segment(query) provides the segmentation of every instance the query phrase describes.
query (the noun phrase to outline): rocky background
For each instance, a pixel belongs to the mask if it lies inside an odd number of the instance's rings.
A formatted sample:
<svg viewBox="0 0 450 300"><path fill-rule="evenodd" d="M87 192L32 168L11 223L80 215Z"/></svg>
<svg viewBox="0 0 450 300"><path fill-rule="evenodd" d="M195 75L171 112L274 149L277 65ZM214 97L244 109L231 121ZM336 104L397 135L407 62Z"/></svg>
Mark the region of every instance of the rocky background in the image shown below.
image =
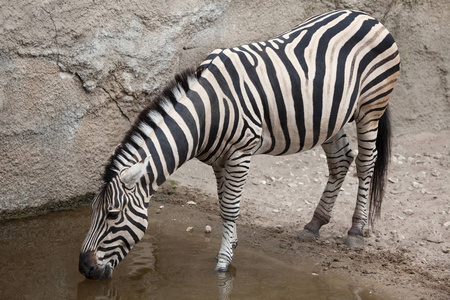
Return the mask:
<svg viewBox="0 0 450 300"><path fill-rule="evenodd" d="M450 17L450 5L449 1L393 0L298 1L288 0L269 1L217 0L168 0L161 1L127 0L54 0L42 1L22 0L12 1L0 0L0 217L21 209L62 202L96 191L99 187L104 164L137 115L177 72L187 67L196 67L212 50L266 39L293 27L313 15L340 8L350 8L365 11L378 18L390 31L399 45L402 64L400 79L391 102L396 136L412 136L428 132L440 132L449 129L450 113L449 92L450 44L448 21Z"/></svg>

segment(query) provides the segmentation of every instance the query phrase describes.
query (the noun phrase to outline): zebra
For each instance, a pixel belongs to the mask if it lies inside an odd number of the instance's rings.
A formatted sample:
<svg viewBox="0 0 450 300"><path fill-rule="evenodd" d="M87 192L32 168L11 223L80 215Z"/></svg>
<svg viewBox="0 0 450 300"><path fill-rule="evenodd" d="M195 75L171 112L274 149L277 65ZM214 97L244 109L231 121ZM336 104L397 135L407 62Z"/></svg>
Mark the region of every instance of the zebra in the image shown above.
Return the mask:
<svg viewBox="0 0 450 300"><path fill-rule="evenodd" d="M147 209L151 197L168 177L187 161L194 158L211 166L216 177L220 213L223 223L222 239L215 269L220 273L227 270L238 242L236 222L238 218L243 187L248 176L252 156L257 154L284 155L302 152L321 145L327 157L329 176L325 189L311 219L297 237L302 240L319 237L319 229L330 221L332 209L351 163L355 160L359 182L355 209L346 242L351 248L364 246L363 228L380 214L390 149L391 130L388 104L400 70L400 61L398 48L392 36L379 21L365 13L351 10L337 10L310 18L300 25L271 39L231 48L224 48L213 51L196 70L190 69L178 74L165 90L141 113L107 163L103 177L103 185L93 201L91 226L81 248L79 263L79 271L89 279L103 279L111 277L113 270L143 236L148 225ZM356 123L358 150L357 156L352 150L343 127L348 122Z"/></svg>

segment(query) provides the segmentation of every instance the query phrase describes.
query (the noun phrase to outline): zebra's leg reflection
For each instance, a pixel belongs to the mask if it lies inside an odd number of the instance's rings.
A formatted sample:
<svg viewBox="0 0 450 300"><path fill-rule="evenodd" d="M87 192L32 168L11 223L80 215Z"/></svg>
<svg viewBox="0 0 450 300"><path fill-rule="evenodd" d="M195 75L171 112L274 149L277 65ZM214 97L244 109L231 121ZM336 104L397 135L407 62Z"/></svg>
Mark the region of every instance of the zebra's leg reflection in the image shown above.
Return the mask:
<svg viewBox="0 0 450 300"><path fill-rule="evenodd" d="M217 277L218 279L217 284L219 292L219 299L222 300L227 300L232 292L233 288L233 282L236 275L236 269L233 265L229 265L228 270L227 272L217 272Z"/></svg>

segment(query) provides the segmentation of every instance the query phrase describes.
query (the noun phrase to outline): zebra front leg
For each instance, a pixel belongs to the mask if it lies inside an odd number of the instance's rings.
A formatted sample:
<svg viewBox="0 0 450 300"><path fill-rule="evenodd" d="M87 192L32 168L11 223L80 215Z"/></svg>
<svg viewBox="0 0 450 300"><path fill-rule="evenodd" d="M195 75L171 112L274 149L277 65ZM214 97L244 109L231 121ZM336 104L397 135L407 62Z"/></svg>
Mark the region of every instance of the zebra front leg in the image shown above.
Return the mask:
<svg viewBox="0 0 450 300"><path fill-rule="evenodd" d="M218 261L215 270L219 272L226 272L233 258L233 251L237 243L236 222L223 220L223 232L221 246L219 252L217 256ZM233 245L234 241L236 243Z"/></svg>
<svg viewBox="0 0 450 300"><path fill-rule="evenodd" d="M304 228L298 236L299 241L304 241L316 239L319 235L319 231L321 227L329 222L331 217L331 213L340 189L350 166L354 159L354 155L351 149L345 133L342 128L335 136L323 144L322 147L327 157L327 161L329 172L328 182L319 203L316 208L312 219Z"/></svg>
<svg viewBox="0 0 450 300"><path fill-rule="evenodd" d="M232 160L224 168L220 167L214 167L218 188L218 192L220 207L220 213L223 223L223 230L221 246L217 257L218 259L216 271L222 272L227 271L228 267L232 260L233 256L233 251L237 246L238 242L236 221L237 221L239 215L240 201L244 184L248 174L250 159L241 158L237 161Z"/></svg>
<svg viewBox="0 0 450 300"><path fill-rule="evenodd" d="M230 223L227 227L232 226L233 226L232 223L229 222L223 214L223 213L226 209L224 206L222 210L223 201L223 197L225 192L226 174L225 169L221 167L213 167L217 183L218 198L219 200L221 214L224 225L225 227L225 223ZM231 242L232 250L236 248L238 244L237 232L237 228L234 224L234 231L233 229L232 232ZM239 208L239 204L240 200L238 203L238 210Z"/></svg>

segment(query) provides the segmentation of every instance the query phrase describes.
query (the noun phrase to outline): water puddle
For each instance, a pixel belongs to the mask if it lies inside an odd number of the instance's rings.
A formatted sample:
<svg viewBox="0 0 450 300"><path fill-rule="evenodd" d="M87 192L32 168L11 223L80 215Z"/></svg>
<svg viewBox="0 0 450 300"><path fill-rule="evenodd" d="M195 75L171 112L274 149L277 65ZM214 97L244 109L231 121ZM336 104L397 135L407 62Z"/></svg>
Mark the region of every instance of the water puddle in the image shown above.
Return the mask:
<svg viewBox="0 0 450 300"><path fill-rule="evenodd" d="M0 275L0 299L387 299L375 290L356 285L343 277L314 274L304 268L290 264L274 256L245 247L238 248L230 271L220 275L213 271L215 264L214 256L220 246L220 234L218 230L207 236L200 230L188 234L185 230L185 224L153 215L146 236L116 268L112 279L104 281L89 281L78 273L78 262L79 250L90 223L90 208L81 208L73 211L61 212L39 217L0 223L0 244L1 252Z"/></svg>

